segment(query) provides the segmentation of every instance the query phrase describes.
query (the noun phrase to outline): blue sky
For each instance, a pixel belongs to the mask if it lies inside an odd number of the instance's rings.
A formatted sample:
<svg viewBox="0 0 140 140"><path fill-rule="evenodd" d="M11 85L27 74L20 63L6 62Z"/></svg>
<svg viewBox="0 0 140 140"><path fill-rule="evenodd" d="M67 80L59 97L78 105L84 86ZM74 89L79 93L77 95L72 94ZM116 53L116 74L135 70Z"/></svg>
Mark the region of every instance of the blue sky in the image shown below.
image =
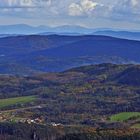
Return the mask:
<svg viewBox="0 0 140 140"><path fill-rule="evenodd" d="M140 29L140 0L0 0L0 23L1 25L10 24L18 24L23 23L35 26L40 25L56 26L63 25L79 25L87 27L98 28L110 27L112 28L135 29Z"/></svg>

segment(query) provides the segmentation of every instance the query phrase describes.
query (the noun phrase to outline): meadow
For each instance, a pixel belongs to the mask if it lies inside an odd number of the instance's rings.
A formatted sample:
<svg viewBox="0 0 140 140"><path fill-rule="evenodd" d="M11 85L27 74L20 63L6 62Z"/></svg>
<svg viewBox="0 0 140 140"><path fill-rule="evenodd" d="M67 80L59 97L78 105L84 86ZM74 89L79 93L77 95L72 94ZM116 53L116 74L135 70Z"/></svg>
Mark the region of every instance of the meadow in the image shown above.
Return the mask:
<svg viewBox="0 0 140 140"><path fill-rule="evenodd" d="M5 99L0 99L0 108L1 108L13 105L19 104L23 104L31 102L36 100L36 97L34 96L24 96L22 97L9 98Z"/></svg>
<svg viewBox="0 0 140 140"><path fill-rule="evenodd" d="M140 117L140 112L121 112L123 113L119 113L111 116L110 119L112 121L126 121L132 118L139 117Z"/></svg>

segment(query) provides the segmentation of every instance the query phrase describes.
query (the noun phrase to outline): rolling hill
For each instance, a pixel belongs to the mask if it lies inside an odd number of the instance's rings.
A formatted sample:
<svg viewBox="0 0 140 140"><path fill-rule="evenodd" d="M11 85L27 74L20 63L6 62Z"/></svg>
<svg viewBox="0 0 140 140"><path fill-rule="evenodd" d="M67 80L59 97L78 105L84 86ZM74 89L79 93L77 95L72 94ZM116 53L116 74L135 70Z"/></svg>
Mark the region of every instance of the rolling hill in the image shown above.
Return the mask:
<svg viewBox="0 0 140 140"><path fill-rule="evenodd" d="M115 38L111 37L103 36L88 35L82 36L74 36L50 35L46 36L36 35L30 35L28 36L19 36L0 38L0 73L7 74L7 73L14 74L28 74L32 72L49 72L62 71L70 68L84 65L104 63L115 63L119 64L128 63L140 63L140 42L131 40ZM13 66L14 64L14 68L9 66Z"/></svg>
<svg viewBox="0 0 140 140"><path fill-rule="evenodd" d="M29 118L34 118L34 116L42 116L44 119L44 123L49 123L53 122L60 123L66 125L81 125L92 126L98 128L120 128L124 127L129 128L135 124L139 124L139 118L132 117L127 123L114 122L110 122L110 117L116 114L129 112L129 114L136 114L133 112L140 112L140 87L138 83L140 83L140 78L130 75L140 75L139 65L130 65L100 64L98 65L92 65L75 68L58 73L46 73L34 75L26 76L0 75L0 92L1 106L0 111L5 110L18 109L14 110L19 114L15 115L13 119L18 118L16 119L23 118L23 115L27 117L30 114ZM13 115L9 115L11 121ZM28 111L23 109L29 107ZM124 72L124 77L120 77ZM24 99L28 102L23 103ZM7 101L7 106L5 105L5 101ZM21 103L17 101L20 99ZM24 114L20 113L21 110ZM35 106L32 108L30 107Z"/></svg>
<svg viewBox="0 0 140 140"><path fill-rule="evenodd" d="M104 30L100 31L99 31L92 33L95 35L101 35L110 36L114 37L127 39L134 40L140 40L140 32L137 31L137 32L132 31L134 32L126 31L120 31L106 30L102 31Z"/></svg>
<svg viewBox="0 0 140 140"><path fill-rule="evenodd" d="M58 138L60 137L60 140L75 140L79 139L92 140L90 139L109 140L113 139L122 140L132 138L136 140L139 140L140 136L140 84L139 86L140 80L139 76L140 74L140 65L131 65L133 64L121 65L111 64L103 64L84 66L74 68L58 73L46 73L27 76L7 75L0 75L0 125L1 134L0 135L0 139L4 138L19 139L19 138L33 140L32 136L36 136L39 139L44 139L48 138L48 140Z"/></svg>

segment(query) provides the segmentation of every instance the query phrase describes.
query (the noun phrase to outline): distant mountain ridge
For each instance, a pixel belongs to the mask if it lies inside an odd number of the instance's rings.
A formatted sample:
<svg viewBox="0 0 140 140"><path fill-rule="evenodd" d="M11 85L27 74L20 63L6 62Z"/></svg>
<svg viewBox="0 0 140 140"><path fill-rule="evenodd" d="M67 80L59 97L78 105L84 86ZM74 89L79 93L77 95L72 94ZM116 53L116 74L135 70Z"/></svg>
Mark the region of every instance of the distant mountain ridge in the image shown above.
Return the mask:
<svg viewBox="0 0 140 140"><path fill-rule="evenodd" d="M0 34L21 34L19 35L25 34L23 35L30 34L35 34L41 32L45 31L43 30L48 30L48 27L46 26L41 26L35 27L24 24L17 24L13 25L0 25Z"/></svg>
<svg viewBox="0 0 140 140"><path fill-rule="evenodd" d="M44 36L38 35L27 35L25 36L19 36L0 38L0 73L7 74L17 74L22 75L44 72L57 72L65 70L70 68L75 67L92 64L109 63L121 64L132 63L140 63L140 41L136 41L124 39L115 38L106 36L91 35L77 36L51 35Z"/></svg>
<svg viewBox="0 0 140 140"><path fill-rule="evenodd" d="M23 35L22 34L26 35L33 34L43 34L47 33L46 34L50 33L54 34L61 33L80 33L84 34L85 33L87 34L92 33L93 30L91 29L79 26L75 26L67 25L55 27L43 26L32 26L24 24L18 24L14 25L0 25L0 34L19 34Z"/></svg>
<svg viewBox="0 0 140 140"><path fill-rule="evenodd" d="M56 27L42 26L32 26L24 24L18 24L14 25L0 25L0 37L4 37L14 35L31 35L35 34L42 35L55 35L53 34L62 35L76 36L83 35L99 35L110 36L120 38L135 40L140 40L140 32L138 31L130 31L114 29L104 28L88 28L80 26L66 25Z"/></svg>
<svg viewBox="0 0 140 140"><path fill-rule="evenodd" d="M140 40L140 32L136 32L122 31L118 31L107 30L103 31L99 31L92 33L95 35L101 35L110 36L114 37L127 39L136 40Z"/></svg>

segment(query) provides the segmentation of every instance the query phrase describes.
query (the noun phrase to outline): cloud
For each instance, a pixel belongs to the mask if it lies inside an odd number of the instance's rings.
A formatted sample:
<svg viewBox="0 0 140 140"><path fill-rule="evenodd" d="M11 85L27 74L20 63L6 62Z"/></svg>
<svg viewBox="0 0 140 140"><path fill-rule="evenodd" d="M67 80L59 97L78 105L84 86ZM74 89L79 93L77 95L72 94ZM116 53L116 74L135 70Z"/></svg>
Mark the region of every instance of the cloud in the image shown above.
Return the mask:
<svg viewBox="0 0 140 140"><path fill-rule="evenodd" d="M1 11L0 17L1 15L8 16L18 17L25 18L37 18L41 16L38 14L44 15L45 12L50 14L50 11L53 9L48 7L51 5L52 1L53 0L3 0L5 1L1 0L0 1L3 1L0 4L0 13ZM49 9L49 11L47 12L46 11L46 9Z"/></svg>
<svg viewBox="0 0 140 140"><path fill-rule="evenodd" d="M27 7L34 7L35 6L32 0L4 0L0 5L1 8L5 8L5 7L10 8L14 8L17 7L15 8L20 7L18 8Z"/></svg>
<svg viewBox="0 0 140 140"><path fill-rule="evenodd" d="M69 6L69 15L71 16L75 16L90 15L91 14L98 4L97 2L93 2L92 0L82 0L78 3L71 3Z"/></svg>
<svg viewBox="0 0 140 140"><path fill-rule="evenodd" d="M1 0L0 1L3 1L0 3L0 7L1 9L4 8L8 8L6 9L10 8L8 9L14 8L12 9L17 8L42 8L48 6L50 6L52 2L52 0L3 0L5 1Z"/></svg>
<svg viewBox="0 0 140 140"><path fill-rule="evenodd" d="M140 3L139 2L138 0L131 0L132 6L136 6Z"/></svg>
<svg viewBox="0 0 140 140"><path fill-rule="evenodd" d="M129 21L134 22L132 21L136 22L138 21L139 23L140 21L139 17L140 15L140 1L138 0L117 0L117 2L116 3L112 5L112 8L110 12L109 17L116 20Z"/></svg>
<svg viewBox="0 0 140 140"><path fill-rule="evenodd" d="M0 4L0 8L2 13L10 14L10 12L14 12L12 14L15 15L19 14L20 10L21 12L21 14L29 16L35 16L39 15L52 17L54 16L63 17L74 16L72 17L81 16L107 18L111 18L109 17L116 19L122 18L128 14L132 15L136 15L140 14L140 1L138 0L115 0L117 1L109 0L62 0L52 0L0 0L1 1L3 1Z"/></svg>
<svg viewBox="0 0 140 140"><path fill-rule="evenodd" d="M97 2L94 2L90 0L82 0L81 2L81 6L83 9L83 10L87 12L90 11L94 10L98 4Z"/></svg>
<svg viewBox="0 0 140 140"><path fill-rule="evenodd" d="M75 3L71 3L69 7L69 15L72 16L81 16L83 14L83 10L81 6L80 5Z"/></svg>
<svg viewBox="0 0 140 140"><path fill-rule="evenodd" d="M71 24L84 24L88 25L89 24L93 25L92 24L98 21L101 23L103 21L107 20L112 23L117 21L124 22L122 21L127 21L130 23L139 23L140 21L139 16L140 18L140 0L0 0L0 17L4 17L8 19L10 17L14 19L14 18L18 18L27 20L31 19L38 22L41 20L52 23L53 24L57 24L56 22L60 22L64 24L70 23ZM55 21L55 23L51 22Z"/></svg>

